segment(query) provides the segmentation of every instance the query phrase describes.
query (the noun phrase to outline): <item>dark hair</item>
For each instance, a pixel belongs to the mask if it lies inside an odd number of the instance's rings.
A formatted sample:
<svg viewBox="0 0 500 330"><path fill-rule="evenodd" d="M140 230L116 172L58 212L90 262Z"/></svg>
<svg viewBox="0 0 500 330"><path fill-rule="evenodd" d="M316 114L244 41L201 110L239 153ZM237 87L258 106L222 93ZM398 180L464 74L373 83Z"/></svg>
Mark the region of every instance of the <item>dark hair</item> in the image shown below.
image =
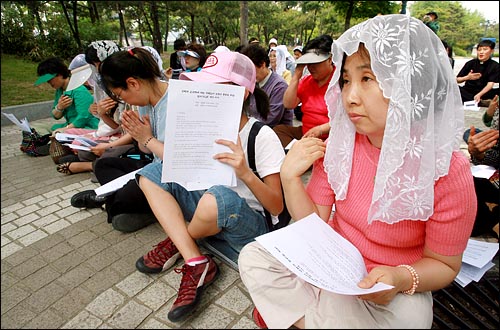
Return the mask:
<svg viewBox="0 0 500 330"><path fill-rule="evenodd" d="M180 50L185 48L186 47L186 43L185 43L184 39L178 38L180 39L176 39L173 44L174 50Z"/></svg>
<svg viewBox="0 0 500 330"><path fill-rule="evenodd" d="M250 59L254 64L255 66L260 67L262 66L262 63L265 63L267 68L269 66L270 62L268 54L265 48L257 44L249 44L241 49L240 53L241 53L245 55L250 58Z"/></svg>
<svg viewBox="0 0 500 330"><path fill-rule="evenodd" d="M256 41L258 43L259 43L259 39L255 37L251 37L249 40L249 44Z"/></svg>
<svg viewBox="0 0 500 330"><path fill-rule="evenodd" d="M358 48L357 52L359 52L360 56L369 60L371 60L370 54L364 43L360 42ZM344 57L343 55L341 70L339 80L339 85L342 90L344 84L343 75L345 63L348 56L344 52Z"/></svg>
<svg viewBox="0 0 500 330"><path fill-rule="evenodd" d="M61 58L56 57L52 57L43 61L38 65L37 70L37 76L41 76L45 74L52 74L61 75L65 79L69 77L70 72L67 66Z"/></svg>
<svg viewBox="0 0 500 330"><path fill-rule="evenodd" d="M492 49L496 48L495 47L495 42L489 39L483 39L478 43L477 48L482 47L488 47Z"/></svg>
<svg viewBox="0 0 500 330"><path fill-rule="evenodd" d="M99 63L101 62L97 55L97 49L92 46L88 46L85 51L85 61L90 64Z"/></svg>
<svg viewBox="0 0 500 330"><path fill-rule="evenodd" d="M199 67L203 67L207 58L207 54L205 49L203 45L199 44L191 44L185 49L190 50L195 52L200 56L199 61Z"/></svg>
<svg viewBox="0 0 500 330"><path fill-rule="evenodd" d="M302 53L304 54L310 49L318 49L325 53L329 53L331 52L331 48L333 41L333 39L330 35L324 34L312 39L308 42L307 43L303 49Z"/></svg>
<svg viewBox="0 0 500 330"><path fill-rule="evenodd" d="M242 49L246 46L244 45L240 45L236 47L234 51L237 52L241 53Z"/></svg>
<svg viewBox="0 0 500 330"><path fill-rule="evenodd" d="M144 80L152 83L157 79L161 79L161 73L157 62L149 51L141 48L133 48L128 50L116 52L106 58L101 64L99 68L99 72L101 76L101 80L105 91L112 99L118 102L121 101L109 90L112 88L118 88L127 89L127 84L126 80L130 77Z"/></svg>
<svg viewBox="0 0 500 330"><path fill-rule="evenodd" d="M255 101L256 109L259 114L264 120L267 119L268 115L270 111L270 103L268 94L256 84L253 94ZM251 95L244 101L243 109L248 116L249 113Z"/></svg>

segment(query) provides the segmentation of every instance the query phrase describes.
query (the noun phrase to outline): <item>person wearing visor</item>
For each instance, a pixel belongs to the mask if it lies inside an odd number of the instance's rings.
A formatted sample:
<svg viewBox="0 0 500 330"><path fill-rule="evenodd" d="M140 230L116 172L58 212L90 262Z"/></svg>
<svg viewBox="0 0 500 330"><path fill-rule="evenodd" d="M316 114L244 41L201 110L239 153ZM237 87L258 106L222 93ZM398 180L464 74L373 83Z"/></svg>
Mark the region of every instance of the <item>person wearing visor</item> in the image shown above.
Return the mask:
<svg viewBox="0 0 500 330"><path fill-rule="evenodd" d="M82 85L70 91L66 91L70 80L70 72L67 65L60 58L52 57L45 60L38 65L37 70L38 78L34 84L36 86L47 83L55 90L54 102L51 112L52 117L57 120L61 119L65 122L55 124L50 127L34 127L41 135L45 130L49 133L62 132L71 128L97 129L99 118L95 118L88 110L93 101L93 97L86 87Z"/></svg>
<svg viewBox="0 0 500 330"><path fill-rule="evenodd" d="M440 29L440 25L438 21L438 15L435 11L431 11L424 15L424 17L423 21L425 25L431 29L434 33L438 34L438 33Z"/></svg>
<svg viewBox="0 0 500 330"><path fill-rule="evenodd" d="M279 138L284 148L294 139L299 140L303 137L314 137L326 140L330 127L328 115L328 110L324 98L328 84L333 75L335 68L331 60L331 53L330 51L333 40L331 36L327 35L322 35L309 41L304 48L304 53L296 62L297 67L289 85L284 95L283 102L285 108L290 109L295 109L301 102L302 120L302 126L294 126L278 125L273 128ZM306 66L310 74L304 77L304 70Z"/></svg>
<svg viewBox="0 0 500 330"><path fill-rule="evenodd" d="M198 44L190 44L185 51L177 53L181 56L184 57L186 69L185 72L195 72L200 71L205 63L207 56L206 50L202 45Z"/></svg>

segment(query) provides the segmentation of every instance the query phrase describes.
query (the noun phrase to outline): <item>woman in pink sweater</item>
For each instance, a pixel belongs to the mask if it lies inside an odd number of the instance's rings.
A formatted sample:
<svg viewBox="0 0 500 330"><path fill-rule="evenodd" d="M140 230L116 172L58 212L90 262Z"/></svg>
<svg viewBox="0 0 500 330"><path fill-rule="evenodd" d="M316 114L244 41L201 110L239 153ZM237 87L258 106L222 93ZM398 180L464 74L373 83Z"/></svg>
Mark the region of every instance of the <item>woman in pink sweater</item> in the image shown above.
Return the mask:
<svg viewBox="0 0 500 330"><path fill-rule="evenodd" d="M239 266L241 277L255 304L254 319L259 327L288 328L293 325L300 328L431 328L433 317L431 291L440 289L450 284L459 272L463 253L472 229L477 205L469 162L459 149L464 116L459 90L440 39L419 20L403 15L388 15L374 17L346 31L332 46L333 62L340 70L335 71L325 97L329 110L331 130L327 142L314 138L305 138L297 142L289 152L281 168L281 176L287 204L293 219L301 219L314 212L345 238L357 247L364 259L368 275L357 284L361 288L370 288L378 282L392 285L392 289L357 296L336 294L316 287L303 280L284 266L256 242L248 244L240 253ZM313 164L313 172L307 187L302 184L301 175ZM335 203L335 214L329 219Z"/></svg>

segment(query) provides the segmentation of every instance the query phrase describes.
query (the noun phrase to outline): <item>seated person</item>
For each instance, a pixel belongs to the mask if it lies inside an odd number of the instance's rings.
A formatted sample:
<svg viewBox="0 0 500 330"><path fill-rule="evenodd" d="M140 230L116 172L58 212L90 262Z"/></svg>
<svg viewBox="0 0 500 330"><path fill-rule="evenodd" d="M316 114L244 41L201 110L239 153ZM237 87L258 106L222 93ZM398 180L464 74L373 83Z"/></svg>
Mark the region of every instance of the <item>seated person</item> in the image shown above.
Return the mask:
<svg viewBox="0 0 500 330"><path fill-rule="evenodd" d="M304 54L296 62L297 65L291 81L284 95L283 103L286 108L294 109L301 103L302 121L302 126L296 126L278 125L273 128L282 143L284 148L294 139L299 140L303 137L318 137L324 140L327 138L330 126L329 122L328 111L324 98L329 83L334 73L335 68L331 60L331 47L333 40L331 36L327 35L322 35L309 41L304 48ZM304 76L304 71L307 66L310 74Z"/></svg>
<svg viewBox="0 0 500 330"><path fill-rule="evenodd" d="M476 217L472 233L472 236L487 235L494 235L498 240L499 232L499 225L500 213L499 211L500 197L498 172L500 167L499 116L498 100L499 96L497 94L490 104L484 116L489 122L491 130L476 133L474 126L471 126L470 135L468 142L468 150L471 156L471 160L474 165L488 165L496 168L496 173L489 179L474 177L474 183L478 205Z"/></svg>
<svg viewBox="0 0 500 330"><path fill-rule="evenodd" d="M291 126L293 125L293 112L290 110L285 108L283 104L283 97L288 85L284 79L275 72L269 69L269 58L264 47L257 44L252 44L243 48L240 52L250 58L256 69L256 81L259 87L265 91L269 98L270 110L267 119L262 118L257 111L254 97L250 95L250 104L249 115L270 126L273 127L279 124Z"/></svg>
<svg viewBox="0 0 500 330"><path fill-rule="evenodd" d="M185 72L195 72L200 71L205 63L207 56L206 50L203 45L199 44L191 44L183 51L178 53L178 55L184 58L184 62L186 67Z"/></svg>
<svg viewBox="0 0 500 330"><path fill-rule="evenodd" d="M461 83L465 82L464 86L459 86L462 102L473 101L479 105L481 101L493 99L494 95L498 93L493 90L494 83L499 83L500 68L500 64L492 59L491 57L494 51L495 45L493 41L486 39L480 41L477 47L477 58L467 61L463 67L457 75L457 83L461 84Z"/></svg>
<svg viewBox="0 0 500 330"><path fill-rule="evenodd" d="M50 127L35 127L38 133L43 134L47 133L63 132L68 129L75 128L81 128L95 130L98 126L99 119L95 117L89 112L89 108L93 101L92 95L86 87L82 85L70 91L65 91L70 81L70 72L67 66L61 58L53 57L45 60L38 65L37 70L38 78L35 83L35 87L46 82L55 89L54 104L51 113L52 117L57 120L63 119L64 123L55 124Z"/></svg>
<svg viewBox="0 0 500 330"><path fill-rule="evenodd" d="M165 125L168 89L168 83L162 79L162 73L153 55L147 50L140 47L114 53L106 58L101 64L99 70L106 93L116 102L139 106L139 111L125 110L122 117L122 125L125 131L137 144L140 151L151 156L153 162L161 163L164 149ZM80 208L88 208L99 207L105 204L108 220L115 230L126 232L134 232L157 221L143 193L134 180L131 180L121 188L104 198L97 197L94 190L87 190L74 195L71 200L71 205ZM100 183L104 184L124 174L132 172L150 162L146 159L142 160L114 157L107 157L97 159L94 168L95 174Z"/></svg>
<svg viewBox="0 0 500 330"><path fill-rule="evenodd" d="M268 54L270 63L269 68L274 72L275 72L285 80L288 85L292 78L292 73L287 67L287 54L288 52L285 45L281 45L276 47L272 47Z"/></svg>
<svg viewBox="0 0 500 330"><path fill-rule="evenodd" d="M284 154L279 140L270 127L264 125L256 136L255 152L256 170L262 180L249 168L246 146L251 129L257 119L247 117L248 98L251 93L255 95L260 115L265 117L269 110L267 95L255 85L255 66L248 57L237 52L221 52L212 54L207 60L207 64L201 72L181 73L180 79L198 82L231 83L245 88L243 108L231 110L240 112L239 137L237 144L227 140L218 140L214 142L228 147L231 151L215 154L213 158L233 168L237 179L236 187L215 185L206 190L189 191L177 183L171 182L161 183L162 163L151 163L138 172L136 179L147 198L154 213L168 237L149 252L137 260L136 268L143 273L159 273L174 266L177 260L182 257L185 262L182 268L182 277L177 297L168 314L169 320L173 322L181 321L191 314L197 305L205 288L216 280L219 273L218 266L210 256L203 255L195 240L213 236L226 242L229 248L239 253L243 246L269 230L263 210L267 209L271 214L279 214L283 209L283 201L279 173ZM245 76L240 76L241 72L249 73Z"/></svg>

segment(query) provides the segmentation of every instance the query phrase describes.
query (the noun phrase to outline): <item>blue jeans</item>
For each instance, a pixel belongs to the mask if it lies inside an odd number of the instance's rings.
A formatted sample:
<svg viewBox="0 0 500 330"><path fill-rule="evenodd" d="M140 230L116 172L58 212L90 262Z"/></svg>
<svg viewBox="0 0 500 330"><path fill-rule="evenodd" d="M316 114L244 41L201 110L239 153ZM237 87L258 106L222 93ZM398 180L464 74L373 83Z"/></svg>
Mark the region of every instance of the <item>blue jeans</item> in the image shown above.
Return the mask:
<svg viewBox="0 0 500 330"><path fill-rule="evenodd" d="M171 194L175 198L181 209L186 220L191 221L199 201L203 195L207 193L212 195L216 198L218 214L217 225L221 230L218 234L214 235L215 238L227 242L227 247L233 251L227 253L229 254L239 253L246 244L253 241L256 237L268 232L267 224L264 214L251 208L238 194L228 187L220 185L213 186L206 190L189 191L180 185L172 182L162 183L161 178L162 164L158 162L147 165L138 172L137 176L142 175L158 185L163 189Z"/></svg>

